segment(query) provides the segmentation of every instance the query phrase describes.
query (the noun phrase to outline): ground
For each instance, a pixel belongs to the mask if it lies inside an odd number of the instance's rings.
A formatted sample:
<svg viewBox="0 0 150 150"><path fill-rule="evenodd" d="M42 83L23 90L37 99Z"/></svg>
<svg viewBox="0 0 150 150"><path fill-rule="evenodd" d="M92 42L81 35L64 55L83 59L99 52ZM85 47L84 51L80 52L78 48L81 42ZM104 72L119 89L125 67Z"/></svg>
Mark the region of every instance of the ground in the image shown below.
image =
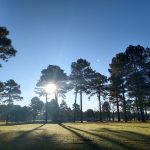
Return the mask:
<svg viewBox="0 0 150 150"><path fill-rule="evenodd" d="M58 150L84 150L82 149L89 150L128 150L150 150L150 123L82 123L84 124L78 123L66 123L64 124L37 124L19 125L5 126L1 124L0 127L0 150Z"/></svg>

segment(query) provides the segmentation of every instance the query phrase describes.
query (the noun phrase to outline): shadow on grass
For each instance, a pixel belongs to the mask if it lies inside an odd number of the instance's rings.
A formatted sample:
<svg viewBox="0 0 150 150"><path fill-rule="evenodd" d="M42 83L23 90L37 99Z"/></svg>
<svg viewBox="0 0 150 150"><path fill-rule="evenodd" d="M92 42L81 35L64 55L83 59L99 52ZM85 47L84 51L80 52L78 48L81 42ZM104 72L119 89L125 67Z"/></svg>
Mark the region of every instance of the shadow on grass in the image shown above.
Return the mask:
<svg viewBox="0 0 150 150"><path fill-rule="evenodd" d="M39 126L28 131L22 131L12 132L0 133L0 150L58 150L62 147L60 143L57 143L56 145L56 135L52 134L47 134L47 133L46 129L42 128L45 124L43 124ZM15 136L9 139L10 135L11 136L13 135ZM37 131L39 132L34 132Z"/></svg>
<svg viewBox="0 0 150 150"><path fill-rule="evenodd" d="M117 130L111 130L107 128L101 128L97 130L90 130L80 129L73 126L61 124L60 123L58 127L60 126L59 130L63 132L63 128L64 129L70 132L69 137L73 139L67 141L67 137L65 136L69 134L60 134L62 133L60 132L49 132L48 126L43 126L46 124L42 124L37 127L27 131L22 130L22 131L13 130L2 132L0 134L0 150L76 150L85 150L83 149L90 150L123 150L141 150L145 149L146 150L150 149L149 143L150 139L150 137L139 133L131 132L133 131ZM66 139L67 143L63 143L63 140L62 138ZM75 138L70 136L75 134ZM143 144L142 146L139 144ZM17 125L16 128L18 127Z"/></svg>
<svg viewBox="0 0 150 150"><path fill-rule="evenodd" d="M70 126L67 126L67 128L75 130L78 132L82 132L99 138L111 143L115 145L124 148L122 149L133 150L138 150L136 149L140 150L145 149L145 147L141 147L138 142L136 141L141 142L139 141L144 142L144 145L148 147L149 147L149 145L150 137L145 135L129 131L113 131L105 128L99 129L99 131L103 131L103 134L99 133L99 134L91 132L81 129ZM133 142L131 145L130 141L134 141ZM112 149L114 149L113 146ZM130 143L125 143L128 142ZM137 146L139 145L139 147ZM110 147L109 149L111 149ZM124 139L121 139L122 138Z"/></svg>
<svg viewBox="0 0 150 150"><path fill-rule="evenodd" d="M29 133L34 132L34 131L39 129L40 128L46 124L43 124L37 127L32 129L32 130L21 132L23 134L21 134L14 140L17 140L23 138L29 134Z"/></svg>
<svg viewBox="0 0 150 150"><path fill-rule="evenodd" d="M70 127L63 124L59 124L60 126L69 131L75 135L79 138L82 143L83 141L83 144L86 144L88 148L88 149L95 150L103 150L106 148L102 147L101 147L96 144L91 141L93 140L90 140L90 139L83 136L82 135L82 134L75 131L70 128Z"/></svg>
<svg viewBox="0 0 150 150"><path fill-rule="evenodd" d="M107 128L102 128L98 130L92 130L94 131L98 131L96 132L102 131L106 133L111 134L118 137L121 137L128 140L133 141L143 141L147 142L150 141L150 136L138 133L136 133L132 131L118 130L119 131L113 130L111 130Z"/></svg>

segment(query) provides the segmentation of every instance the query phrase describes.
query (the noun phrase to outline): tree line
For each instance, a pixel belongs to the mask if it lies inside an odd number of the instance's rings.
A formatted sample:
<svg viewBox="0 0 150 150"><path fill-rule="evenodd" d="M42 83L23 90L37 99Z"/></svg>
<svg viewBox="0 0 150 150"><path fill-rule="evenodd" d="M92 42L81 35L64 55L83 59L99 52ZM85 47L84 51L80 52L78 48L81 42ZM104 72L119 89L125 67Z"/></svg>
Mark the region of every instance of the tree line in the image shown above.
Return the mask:
<svg viewBox="0 0 150 150"><path fill-rule="evenodd" d="M98 120L102 122L104 119L104 111L103 107L104 103L107 107L108 120L115 120L117 115L117 119L119 122L122 118L126 122L134 118L135 119L145 122L148 118L148 114L150 110L150 48L145 48L139 45L136 46L130 45L125 49L125 51L117 54L113 57L108 69L110 76L108 77L92 69L89 62L85 59L80 58L76 61L71 63L71 71L70 76L66 74L63 69L56 65L50 65L45 69L41 70L41 75L36 85L36 93L40 96L48 96L44 89L47 84L52 83L56 85L57 89L55 92L55 99L51 101L55 104L53 107L46 101L44 109L45 116L50 115L55 111L59 114L61 105L59 107L58 101L58 97L65 99L65 94L70 91L74 91L74 96L73 121L75 122L79 119L78 114L80 114L80 121L83 122L84 121L83 106L82 101L83 97L83 93L87 94L90 100L92 96L97 97L99 110L98 116ZM4 83L0 81L0 93L1 101L6 104L8 113L11 105L13 105L14 100L22 100L20 86L12 78ZM7 37L9 33L5 27L0 27L0 59L6 61L11 57L15 55L17 51L12 47L11 40ZM78 96L80 99L80 105L77 104L77 100ZM10 112L6 116L6 122L8 121ZM60 120L60 114L59 117L53 117L57 120ZM54 107L55 109L49 113ZM49 118L45 117L46 121ZM70 112L72 111L70 108Z"/></svg>
<svg viewBox="0 0 150 150"><path fill-rule="evenodd" d="M1 104L0 107L0 119L1 121L5 121L7 119L9 119L5 122L8 124L8 120L9 122L24 123L38 123L45 122L45 111L46 103L45 103L38 97L33 97L31 100L30 105L28 106L24 106L16 105L12 104L8 105ZM52 99L51 101L47 103L48 112L48 122L73 122L74 120L74 118L75 104L72 105L72 108L68 107L68 106L65 100L62 100L59 106L55 99ZM84 120L87 121L98 121L99 119L99 111L91 109L87 109L87 110L83 112ZM107 101L102 104L102 108L103 120L108 121L109 121L112 119L112 115L109 103ZM76 121L80 122L80 105L78 104L76 104ZM9 117L6 116L10 115L9 116Z"/></svg>

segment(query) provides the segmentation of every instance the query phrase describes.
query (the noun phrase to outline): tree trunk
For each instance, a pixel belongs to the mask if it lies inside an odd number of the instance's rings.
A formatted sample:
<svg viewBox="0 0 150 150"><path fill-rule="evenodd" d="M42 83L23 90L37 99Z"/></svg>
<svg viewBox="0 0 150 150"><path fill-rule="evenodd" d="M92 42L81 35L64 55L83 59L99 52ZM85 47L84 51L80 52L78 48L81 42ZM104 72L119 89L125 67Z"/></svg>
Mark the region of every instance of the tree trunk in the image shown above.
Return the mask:
<svg viewBox="0 0 150 150"><path fill-rule="evenodd" d="M131 111L131 107L129 105L129 111L128 109L127 116L128 120L132 121L130 120L132 120L134 115L135 115L135 113L134 111L132 115Z"/></svg>
<svg viewBox="0 0 150 150"><path fill-rule="evenodd" d="M148 118L147 109L145 109L146 120L148 121Z"/></svg>
<svg viewBox="0 0 150 150"><path fill-rule="evenodd" d="M136 119L136 113L133 107L133 111L134 115L133 118L134 116L134 122Z"/></svg>
<svg viewBox="0 0 150 150"><path fill-rule="evenodd" d="M112 117L113 123L114 121L114 104L113 102L113 108Z"/></svg>
<svg viewBox="0 0 150 150"><path fill-rule="evenodd" d="M147 108L145 103L144 101L144 106L145 116L145 120L148 121L148 119Z"/></svg>
<svg viewBox="0 0 150 150"><path fill-rule="evenodd" d="M119 105L118 98L116 99L117 103L117 112L118 118L118 122L120 122L120 118Z"/></svg>
<svg viewBox="0 0 150 150"><path fill-rule="evenodd" d="M114 109L113 112L112 117L114 123Z"/></svg>
<svg viewBox="0 0 150 150"><path fill-rule="evenodd" d="M6 125L8 125L9 118L9 114L7 111L6 118ZM8 107L7 110L8 111Z"/></svg>
<svg viewBox="0 0 150 150"><path fill-rule="evenodd" d="M145 115L143 109L143 104L142 99L138 98L139 102L140 110L142 121L143 122L145 122Z"/></svg>
<svg viewBox="0 0 150 150"><path fill-rule="evenodd" d="M81 123L83 123L83 117L82 104L82 91L80 91L80 102L81 114L80 115L81 119Z"/></svg>
<svg viewBox="0 0 150 150"><path fill-rule="evenodd" d="M75 93L75 97L74 110L74 122L76 122L76 106L77 94L77 89Z"/></svg>
<svg viewBox="0 0 150 150"><path fill-rule="evenodd" d="M9 95L9 99L8 103L7 108L6 121L6 125L8 125L9 119L9 108L11 99L10 92Z"/></svg>
<svg viewBox="0 0 150 150"><path fill-rule="evenodd" d="M145 117L148 122L148 120L147 109L145 105Z"/></svg>
<svg viewBox="0 0 150 150"><path fill-rule="evenodd" d="M58 104L58 92L56 90L55 95L55 99Z"/></svg>
<svg viewBox="0 0 150 150"><path fill-rule="evenodd" d="M140 121L140 117L138 104L137 98L137 96L135 100L136 102L137 114L137 120Z"/></svg>
<svg viewBox="0 0 150 150"><path fill-rule="evenodd" d="M109 122L111 118L110 116L110 111L108 115L109 115Z"/></svg>
<svg viewBox="0 0 150 150"><path fill-rule="evenodd" d="M124 121L127 122L127 118L126 107L126 102L124 92L122 93L123 95L123 102L124 114Z"/></svg>
<svg viewBox="0 0 150 150"><path fill-rule="evenodd" d="M45 119L45 123L47 123L48 115L47 108L48 110L47 105L47 93L46 95L46 106Z"/></svg>
<svg viewBox="0 0 150 150"><path fill-rule="evenodd" d="M99 121L102 122L103 120L102 121L102 116L101 103L101 98L99 93L98 97L99 103Z"/></svg>

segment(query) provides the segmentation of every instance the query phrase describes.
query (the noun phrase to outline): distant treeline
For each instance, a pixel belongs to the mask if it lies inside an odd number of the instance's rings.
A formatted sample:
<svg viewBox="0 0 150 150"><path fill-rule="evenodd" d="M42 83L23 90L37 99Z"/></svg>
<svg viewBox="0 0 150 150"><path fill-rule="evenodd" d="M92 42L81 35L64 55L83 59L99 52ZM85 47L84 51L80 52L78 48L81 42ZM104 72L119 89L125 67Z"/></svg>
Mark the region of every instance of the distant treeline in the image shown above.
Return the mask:
<svg viewBox="0 0 150 150"><path fill-rule="evenodd" d="M0 105L0 119L1 121L5 121L8 113L9 113L9 118L8 118L11 123L41 123L45 122L45 103L42 102L38 97L34 97L31 101L30 106L22 106L22 107L19 105ZM48 122L73 122L74 120L74 111L75 105L72 106L72 110L69 106L68 108L66 101L62 100L61 104L59 106L54 99L47 103L48 107ZM103 121L117 121L117 112L112 112L111 109L109 102L108 103L107 101L102 104L102 117ZM83 111L83 115L84 121L92 122L95 121L99 121L99 111L94 111L93 109L89 109L84 112ZM138 120L137 115L135 112L131 113L128 108L127 112L127 116L129 121ZM76 105L76 121L79 122L80 120L80 107L77 103ZM120 112L121 120L125 119L124 118L124 114L123 111ZM149 113L146 117L150 119L150 115Z"/></svg>

